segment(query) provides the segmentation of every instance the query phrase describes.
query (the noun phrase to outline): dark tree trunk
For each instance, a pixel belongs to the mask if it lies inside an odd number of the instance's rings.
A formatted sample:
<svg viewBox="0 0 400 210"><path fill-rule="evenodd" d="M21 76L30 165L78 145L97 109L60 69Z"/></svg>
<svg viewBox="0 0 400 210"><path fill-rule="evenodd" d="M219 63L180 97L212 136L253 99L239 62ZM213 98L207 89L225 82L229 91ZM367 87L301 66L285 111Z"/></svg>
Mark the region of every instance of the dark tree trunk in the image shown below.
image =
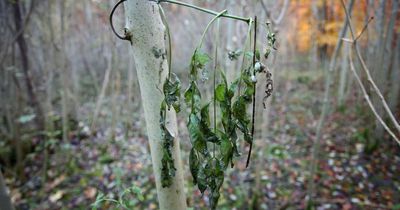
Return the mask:
<svg viewBox="0 0 400 210"><path fill-rule="evenodd" d="M0 171L0 210L14 210L14 209L11 202L10 198L6 190L6 187L1 170Z"/></svg>
<svg viewBox="0 0 400 210"><path fill-rule="evenodd" d="M18 36L16 41L18 45L20 51L20 55L22 66L23 74L24 74L28 97L29 102L28 104L34 108L36 112L36 124L39 131L44 129L44 117L43 111L39 103L36 95L34 91L34 87L30 73L29 65L28 52L28 47L26 41L24 37L24 31ZM13 9L16 31L24 30L24 25L21 11L20 0L16 0L13 4Z"/></svg>

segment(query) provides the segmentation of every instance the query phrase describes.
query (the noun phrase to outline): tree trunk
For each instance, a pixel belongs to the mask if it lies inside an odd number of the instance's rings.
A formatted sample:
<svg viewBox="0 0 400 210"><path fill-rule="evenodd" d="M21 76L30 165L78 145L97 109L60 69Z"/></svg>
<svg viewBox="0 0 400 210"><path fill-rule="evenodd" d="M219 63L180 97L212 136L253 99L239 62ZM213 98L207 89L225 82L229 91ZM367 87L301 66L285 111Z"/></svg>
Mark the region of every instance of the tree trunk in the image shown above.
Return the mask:
<svg viewBox="0 0 400 210"><path fill-rule="evenodd" d="M317 126L316 130L315 141L312 147L312 154L310 166L310 174L309 181L307 189L308 201L308 205L312 204L315 190L315 186L314 177L318 169L318 165L319 155L322 138L322 134L326 117L329 113L330 105L330 92L333 74L336 68L336 63L338 55L343 43L342 39L345 35L348 27L350 23L348 18L346 19L342 28L339 34L338 40L331 58L328 71L326 73L325 88L322 109L320 117ZM354 4L354 0L350 0L346 6L351 14L351 12Z"/></svg>
<svg viewBox="0 0 400 210"><path fill-rule="evenodd" d="M171 186L167 188L161 187L161 166L162 152L161 131L159 123L160 117L159 112L161 103L163 99L163 95L160 90L165 79L168 73L168 68L167 61L164 56L158 56L153 53L155 49L166 52L165 41L165 28L162 22L157 4L153 2L140 0L131 0L125 2L126 30L127 34L132 34L131 40L140 88L144 111L152 161L156 184L159 203L161 210L183 210L187 208L185 197L183 173L180 154L179 141L175 138L172 152L176 169L176 173ZM178 136L176 121L176 115L173 111L168 113L167 118L168 122L167 126L174 137Z"/></svg>
<svg viewBox="0 0 400 210"><path fill-rule="evenodd" d="M398 81L398 78L400 78L400 34L397 34L397 42L395 51L393 59L393 62L391 76L391 90L389 94L389 105L391 109L395 112L398 106L399 107L400 106L400 102L399 97L400 99L400 85Z"/></svg>
<svg viewBox="0 0 400 210"><path fill-rule="evenodd" d="M7 192L6 187L1 170L0 171L0 210L14 210L14 207L12 205L11 200Z"/></svg>
<svg viewBox="0 0 400 210"><path fill-rule="evenodd" d="M383 90L382 88L385 82L384 80L385 76L383 74L382 68L383 64L384 44L385 22L386 14L385 12L386 0L381 0L379 8L377 12L376 25L376 31L378 38L376 42L375 41L373 60L369 60L372 62L372 78L374 78L379 89ZM376 120L375 125L375 132L374 134L377 139L381 139L384 134L384 129L379 120ZM377 110L377 111L380 116L384 113L383 108L381 104L380 98L378 96L374 95L372 98L373 103Z"/></svg>
<svg viewBox="0 0 400 210"><path fill-rule="evenodd" d="M345 93L348 83L347 85L348 81L347 76L349 71L348 70L349 67L348 62L348 58L347 60L350 50L350 45L345 45L342 50L341 70L340 73L339 77L338 96L338 105L341 106L343 105L346 98L345 97Z"/></svg>
<svg viewBox="0 0 400 210"><path fill-rule="evenodd" d="M20 52L22 67L25 79L26 86L29 100L28 104L32 106L35 110L36 114L35 122L38 130L43 130L45 125L44 120L44 114L35 92L32 78L30 72L29 66L28 51L28 47L26 41L24 37L24 33L22 31L19 35L16 41L18 45ZM13 3L14 17L15 25L17 31L23 30L24 25L23 23L23 19L19 0L17 0Z"/></svg>

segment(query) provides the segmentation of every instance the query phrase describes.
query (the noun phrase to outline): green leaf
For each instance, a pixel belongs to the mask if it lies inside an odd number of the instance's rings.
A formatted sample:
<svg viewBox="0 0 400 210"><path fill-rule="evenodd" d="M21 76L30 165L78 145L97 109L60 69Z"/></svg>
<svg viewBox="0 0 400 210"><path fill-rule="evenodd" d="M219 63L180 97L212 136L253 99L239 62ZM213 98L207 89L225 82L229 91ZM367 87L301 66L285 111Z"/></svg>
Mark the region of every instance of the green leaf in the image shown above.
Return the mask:
<svg viewBox="0 0 400 210"><path fill-rule="evenodd" d="M190 76L191 80L195 81L197 78L199 69L204 69L205 65L210 61L210 57L207 54L199 52L198 48L194 51L194 55L193 53L190 66Z"/></svg>
<svg viewBox="0 0 400 210"><path fill-rule="evenodd" d="M200 164L199 159L196 153L195 149L192 148L190 152L189 159L189 163L190 169L193 179L194 184L197 184L197 180L199 169Z"/></svg>
<svg viewBox="0 0 400 210"><path fill-rule="evenodd" d="M260 58L260 51L258 50L256 50L256 60L258 60L259 62Z"/></svg>
<svg viewBox="0 0 400 210"><path fill-rule="evenodd" d="M199 90L197 86L195 81L191 81L189 87L186 91L184 95L185 99L185 101L187 104L187 105L191 106L192 110L192 112L197 113L199 110L200 112L201 102L201 95Z"/></svg>
<svg viewBox="0 0 400 210"><path fill-rule="evenodd" d="M217 101L220 102L224 102L226 98L225 99L226 93L226 85L224 84L219 84L216 89L215 92L215 96Z"/></svg>
<svg viewBox="0 0 400 210"><path fill-rule="evenodd" d="M109 155L107 154L104 155L99 158L99 162L102 164L109 164L115 161L115 159Z"/></svg>
<svg viewBox="0 0 400 210"><path fill-rule="evenodd" d="M176 112L180 112L181 108L180 107L180 103L179 101L180 99L181 83L177 75L172 73L171 75L172 77L171 78L167 78L163 86L163 90L165 98L165 102L169 109L173 106Z"/></svg>
<svg viewBox="0 0 400 210"><path fill-rule="evenodd" d="M166 104L165 100L164 100L161 105L160 110L160 123L162 147L162 153L163 151L161 162L161 183L163 188L171 186L173 181L173 177L175 176L176 169L174 166L174 160L172 156L172 148L174 145L174 138L171 134L166 127L166 118L165 120L166 112Z"/></svg>
<svg viewBox="0 0 400 210"><path fill-rule="evenodd" d="M189 119L188 125L187 125L189 132L189 134L193 147L202 154L204 155L208 155L207 144L204 137L203 133L201 131L200 119L194 114L190 114Z"/></svg>
<svg viewBox="0 0 400 210"><path fill-rule="evenodd" d="M209 109L209 105L211 104L208 104L204 106L203 107L201 110L201 120L202 124L206 126L210 126L210 122Z"/></svg>
<svg viewBox="0 0 400 210"><path fill-rule="evenodd" d="M36 116L35 114L28 114L30 115L25 115L21 116L18 118L18 122L22 123L23 124L27 123L33 120Z"/></svg>
<svg viewBox="0 0 400 210"><path fill-rule="evenodd" d="M221 143L220 149L221 155L222 156L221 159L223 163L223 168L227 168L233 157L233 146L231 141L226 137L224 138L222 138Z"/></svg>
<svg viewBox="0 0 400 210"><path fill-rule="evenodd" d="M201 110L201 116L200 125L200 129L206 141L219 144L220 143L220 139L217 137L215 133L213 133L210 127L210 123L209 108L209 104L206 104Z"/></svg>
<svg viewBox="0 0 400 210"><path fill-rule="evenodd" d="M201 193L203 194L204 192L207 188L207 178L205 174L205 169L202 165L199 169L199 170L197 178L197 185Z"/></svg>
<svg viewBox="0 0 400 210"><path fill-rule="evenodd" d="M247 104L248 102L245 97L246 96L239 96L237 100L234 102L233 109L233 116L236 120L236 125L239 129L244 135L244 140L249 143L253 142L252 141L251 135L248 127L250 122L250 118L246 112L247 108Z"/></svg>
<svg viewBox="0 0 400 210"><path fill-rule="evenodd" d="M196 50L194 55L194 59L196 67L200 69L203 69L208 62L210 61L210 57L205 53L202 53L197 50Z"/></svg>
<svg viewBox="0 0 400 210"><path fill-rule="evenodd" d="M234 51L229 51L228 53L228 57L231 61L236 60L240 57L239 56L243 53L241 50L238 50Z"/></svg>

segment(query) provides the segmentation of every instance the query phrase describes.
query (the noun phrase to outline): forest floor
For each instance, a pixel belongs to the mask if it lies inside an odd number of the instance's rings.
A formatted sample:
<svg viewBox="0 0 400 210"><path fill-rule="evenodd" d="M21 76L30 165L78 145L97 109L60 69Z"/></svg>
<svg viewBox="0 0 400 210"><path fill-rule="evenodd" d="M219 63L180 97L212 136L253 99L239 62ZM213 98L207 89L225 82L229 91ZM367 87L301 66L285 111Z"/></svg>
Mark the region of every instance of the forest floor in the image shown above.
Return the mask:
<svg viewBox="0 0 400 210"><path fill-rule="evenodd" d="M18 178L13 169L6 169L5 174L6 183L10 188L12 201L17 205L17 209L88 209L97 205L101 209L119 209L113 201L105 201L105 199L119 199L124 191L123 200L128 200L133 209L158 209L155 186L143 120L138 115L127 133L122 124L118 124L113 132L105 125L98 126L96 134L89 133L89 125L83 121L79 122L75 130L68 134L69 142L56 140L51 146L45 178L43 172L45 153L39 149L26 157L23 175ZM319 116L321 101L317 100L323 94L321 80L306 72L301 72L296 75L285 78L286 82L277 88L279 92L272 103L270 120L267 139L256 139L256 146L251 165L247 170L245 166L245 155L238 158L234 168L228 170L222 190L218 209L250 209L254 205L258 209L306 209L306 192L310 168L311 149ZM315 209L340 209L344 210L359 209L400 209L400 148L388 139L374 140L373 120L361 97L354 95L340 108L333 108L326 121L324 128L317 175L314 180L317 194L314 199ZM193 209L207 209L207 196L202 196L192 183L187 161L190 145L184 120L179 118L182 159L185 165L186 193L189 206ZM255 173L258 164L260 173L261 189L255 189ZM259 192L259 199L255 200L254 192ZM263 142L267 143L264 148L257 148Z"/></svg>

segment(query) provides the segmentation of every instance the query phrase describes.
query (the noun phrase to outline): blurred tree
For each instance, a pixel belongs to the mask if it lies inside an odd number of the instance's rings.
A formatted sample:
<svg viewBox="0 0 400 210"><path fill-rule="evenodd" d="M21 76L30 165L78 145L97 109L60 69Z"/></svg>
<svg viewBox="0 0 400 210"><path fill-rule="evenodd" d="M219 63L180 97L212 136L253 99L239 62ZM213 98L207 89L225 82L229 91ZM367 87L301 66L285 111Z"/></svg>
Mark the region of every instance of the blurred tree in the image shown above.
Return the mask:
<svg viewBox="0 0 400 210"><path fill-rule="evenodd" d="M23 13L21 8L21 4L19 0L17 0L11 4L13 4L13 11L15 24L15 28L17 32L17 36L16 41L18 45L22 67L25 79L25 82L29 100L29 104L35 109L36 115L35 119L38 130L43 130L45 126L44 119L44 114L40 103L39 103L37 95L35 91L36 89L32 77L29 64L28 51L28 46L25 39L24 34L25 27L26 17ZM35 6L35 1L31 1L30 11L33 10L34 4Z"/></svg>
<svg viewBox="0 0 400 210"><path fill-rule="evenodd" d="M11 200L8 194L5 183L1 170L1 167L0 169L0 210L14 210L14 208L11 202Z"/></svg>

